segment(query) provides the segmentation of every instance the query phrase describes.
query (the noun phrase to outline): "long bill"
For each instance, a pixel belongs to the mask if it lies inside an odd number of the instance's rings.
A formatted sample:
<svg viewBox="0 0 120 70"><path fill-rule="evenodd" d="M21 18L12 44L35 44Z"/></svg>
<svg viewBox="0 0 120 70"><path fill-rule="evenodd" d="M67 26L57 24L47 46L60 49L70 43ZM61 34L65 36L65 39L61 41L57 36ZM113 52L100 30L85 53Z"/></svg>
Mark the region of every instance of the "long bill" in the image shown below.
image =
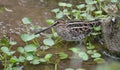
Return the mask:
<svg viewBox="0 0 120 70"><path fill-rule="evenodd" d="M37 34L41 34L40 33L45 31L57 25L57 23L54 24L42 30L35 33L35 35Z"/></svg>

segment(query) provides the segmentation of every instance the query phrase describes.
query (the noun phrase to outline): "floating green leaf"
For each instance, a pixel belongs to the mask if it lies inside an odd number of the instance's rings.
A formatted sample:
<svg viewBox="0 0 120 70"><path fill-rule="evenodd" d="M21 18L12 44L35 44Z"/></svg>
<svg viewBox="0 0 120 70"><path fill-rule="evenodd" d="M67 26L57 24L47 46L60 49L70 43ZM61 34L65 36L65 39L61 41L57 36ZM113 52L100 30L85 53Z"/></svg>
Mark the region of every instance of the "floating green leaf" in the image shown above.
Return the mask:
<svg viewBox="0 0 120 70"><path fill-rule="evenodd" d="M101 57L101 54L96 52L97 53L92 53L94 54L90 56L93 58L97 58Z"/></svg>
<svg viewBox="0 0 120 70"><path fill-rule="evenodd" d="M53 9L52 12L57 13L61 10L58 8L55 9Z"/></svg>
<svg viewBox="0 0 120 70"><path fill-rule="evenodd" d="M49 61L52 56L52 54L46 54L44 58L46 61Z"/></svg>
<svg viewBox="0 0 120 70"><path fill-rule="evenodd" d="M61 12L60 12L56 14L56 18L59 19L61 19L63 17L63 13Z"/></svg>
<svg viewBox="0 0 120 70"><path fill-rule="evenodd" d="M77 12L79 10L73 9L72 12L73 13Z"/></svg>
<svg viewBox="0 0 120 70"><path fill-rule="evenodd" d="M1 48L2 52L6 53L10 51L9 50L8 47L4 47L6 46L2 47Z"/></svg>
<svg viewBox="0 0 120 70"><path fill-rule="evenodd" d="M23 70L23 67L22 66L19 66L15 67L11 67L13 68L8 70Z"/></svg>
<svg viewBox="0 0 120 70"><path fill-rule="evenodd" d="M72 68L67 68L64 70L75 70Z"/></svg>
<svg viewBox="0 0 120 70"><path fill-rule="evenodd" d="M114 2L118 2L118 0L111 0L111 2L116 3Z"/></svg>
<svg viewBox="0 0 120 70"><path fill-rule="evenodd" d="M72 7L72 4L68 3L59 2L58 6L59 4L59 6L68 7Z"/></svg>
<svg viewBox="0 0 120 70"><path fill-rule="evenodd" d="M25 42L32 40L37 36L33 34L22 34L21 37L21 39Z"/></svg>
<svg viewBox="0 0 120 70"><path fill-rule="evenodd" d="M60 59L64 59L68 58L68 54L66 54L62 52L58 53L60 58Z"/></svg>
<svg viewBox="0 0 120 70"><path fill-rule="evenodd" d="M9 48L4 46L5 47L1 47L1 51L6 54L9 55L11 55L15 52L10 52Z"/></svg>
<svg viewBox="0 0 120 70"><path fill-rule="evenodd" d="M18 43L14 41L10 41L9 44L12 45L16 45Z"/></svg>
<svg viewBox="0 0 120 70"><path fill-rule="evenodd" d="M22 47L18 47L17 51L18 49L18 52L23 53L24 53L24 48Z"/></svg>
<svg viewBox="0 0 120 70"><path fill-rule="evenodd" d="M79 52L78 56L82 58L82 59L86 61L87 60L90 58L88 57L87 53L83 52Z"/></svg>
<svg viewBox="0 0 120 70"><path fill-rule="evenodd" d="M79 5L75 6L79 9L85 8L85 4L81 4Z"/></svg>
<svg viewBox="0 0 120 70"><path fill-rule="evenodd" d="M31 20L29 18L25 17L22 19L23 24L31 24Z"/></svg>
<svg viewBox="0 0 120 70"><path fill-rule="evenodd" d="M46 20L47 23L51 25L52 24L54 24L54 20L50 19Z"/></svg>
<svg viewBox="0 0 120 70"><path fill-rule="evenodd" d="M95 11L96 16L97 15L101 15L102 13L102 11Z"/></svg>
<svg viewBox="0 0 120 70"><path fill-rule="evenodd" d="M68 49L75 53L79 53L80 49L78 48L70 48Z"/></svg>
<svg viewBox="0 0 120 70"><path fill-rule="evenodd" d="M40 59L33 59L30 63L34 64L35 65L40 63Z"/></svg>
<svg viewBox="0 0 120 70"><path fill-rule="evenodd" d="M106 61L102 58L95 58L94 61L98 63L104 63Z"/></svg>
<svg viewBox="0 0 120 70"><path fill-rule="evenodd" d="M25 62L25 57L23 56L19 56L18 60L19 58L19 62Z"/></svg>
<svg viewBox="0 0 120 70"><path fill-rule="evenodd" d="M39 62L45 62L47 61L43 58L38 59L41 61Z"/></svg>
<svg viewBox="0 0 120 70"><path fill-rule="evenodd" d="M69 15L71 13L67 10L69 9L64 9L63 12L64 15Z"/></svg>
<svg viewBox="0 0 120 70"><path fill-rule="evenodd" d="M83 68L77 68L79 69L75 69L78 70L86 70Z"/></svg>
<svg viewBox="0 0 120 70"><path fill-rule="evenodd" d="M33 54L29 53L27 53L26 56L26 60L28 60L29 61L34 59L34 58Z"/></svg>
<svg viewBox="0 0 120 70"><path fill-rule="evenodd" d="M57 4L60 6L66 6L66 3L60 2Z"/></svg>
<svg viewBox="0 0 120 70"><path fill-rule="evenodd" d="M72 7L72 4L67 3L66 6L67 7Z"/></svg>
<svg viewBox="0 0 120 70"><path fill-rule="evenodd" d="M88 50L87 53L89 54L93 54L94 53L93 50Z"/></svg>
<svg viewBox="0 0 120 70"><path fill-rule="evenodd" d="M33 44L28 44L30 45L26 45L24 48L26 52L32 52L36 51L37 47L37 46Z"/></svg>
<svg viewBox="0 0 120 70"><path fill-rule="evenodd" d="M19 62L18 58L15 56L11 58L10 61L10 62L15 63Z"/></svg>
<svg viewBox="0 0 120 70"><path fill-rule="evenodd" d="M87 45L87 49L94 49L96 47L90 43L87 43L88 47Z"/></svg>
<svg viewBox="0 0 120 70"><path fill-rule="evenodd" d="M90 0L86 0L84 1L88 4L96 4L97 2L98 1Z"/></svg>
<svg viewBox="0 0 120 70"><path fill-rule="evenodd" d="M55 44L54 41L50 38L46 39L44 39L43 42L45 45L52 46Z"/></svg>

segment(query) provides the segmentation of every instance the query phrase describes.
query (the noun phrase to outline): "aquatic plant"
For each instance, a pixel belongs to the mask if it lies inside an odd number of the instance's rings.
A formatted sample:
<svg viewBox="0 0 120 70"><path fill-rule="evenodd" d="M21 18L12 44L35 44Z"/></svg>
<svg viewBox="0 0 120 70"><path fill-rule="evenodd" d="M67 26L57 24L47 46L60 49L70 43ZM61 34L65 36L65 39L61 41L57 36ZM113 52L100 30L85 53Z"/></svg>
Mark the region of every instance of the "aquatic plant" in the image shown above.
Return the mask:
<svg viewBox="0 0 120 70"><path fill-rule="evenodd" d="M59 44L57 44L62 42L62 39L59 37L54 28L51 29L52 33L47 34L43 33L44 36L43 39L44 40L38 41L38 37L41 37L41 35L35 35L35 34L30 32L29 27L32 23L32 22L28 17L24 17L22 20L22 21L26 28L26 32L25 34L21 34L21 40L26 44L23 46L19 46L18 45L17 50L11 50L11 48L15 46L15 45L19 43L19 42L12 41L7 38L6 36L1 39L0 40L0 60L4 67L4 70L22 70L23 66L27 64L28 63L30 63L34 65L42 63L50 63L55 65L55 70L57 70L57 65L58 67L59 62L65 59L69 59L69 55L65 52L51 53L46 53L46 50L52 48L50 47L57 46L58 48ZM69 3L65 3L61 2L57 5L60 7L52 10L52 11L55 15L55 19L76 20L87 20L89 21L97 19L104 18L109 15L107 11L104 12L104 8L105 9L107 5L105 0L85 0L85 4L73 5ZM98 63L103 63L104 61L104 59L102 58L100 53L96 50L96 46L91 42L91 39L95 39L96 38L100 35L101 35L101 26L96 26L98 27L93 27L94 31L92 32L90 36L86 37L84 40L86 44L86 47L87 51L81 51L81 49L73 47L68 49L68 50L72 51L72 52L77 54L79 58L80 58L84 61L88 61L90 59L94 59L92 60ZM54 24L54 20L53 19L49 19L45 21L50 25ZM116 0L109 0L113 3L115 3L118 1ZM71 68L67 68L64 70L74 70ZM57 58L53 60L50 60L56 56ZM76 70L83 70L85 69L79 68ZM14 55L16 54L17 51L19 54L18 56ZM44 29L44 27L39 28L42 29ZM41 55L44 54L44 55L42 58ZM38 49L39 51L40 54L38 54ZM32 28L33 30L36 28ZM0 11L1 13L1 8ZM108 14L105 14L106 13ZM24 65L21 65L22 64Z"/></svg>

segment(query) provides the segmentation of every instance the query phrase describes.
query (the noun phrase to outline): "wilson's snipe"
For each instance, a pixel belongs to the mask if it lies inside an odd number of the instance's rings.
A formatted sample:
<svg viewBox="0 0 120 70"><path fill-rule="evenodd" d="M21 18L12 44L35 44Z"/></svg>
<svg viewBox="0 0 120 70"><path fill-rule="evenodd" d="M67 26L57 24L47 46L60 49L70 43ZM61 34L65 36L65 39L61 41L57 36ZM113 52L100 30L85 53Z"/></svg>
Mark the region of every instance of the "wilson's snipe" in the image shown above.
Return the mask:
<svg viewBox="0 0 120 70"><path fill-rule="evenodd" d="M53 25L48 27L48 28L45 29L34 34L40 34L40 33L45 31L54 26L56 27L56 30L59 36L61 36L64 40L71 41L80 41L86 37L86 36L91 35L89 34L93 31L93 27L96 26L100 25L102 22L100 20L88 21L83 21L81 20L77 21L69 21L59 20L55 21L55 25L54 23Z"/></svg>

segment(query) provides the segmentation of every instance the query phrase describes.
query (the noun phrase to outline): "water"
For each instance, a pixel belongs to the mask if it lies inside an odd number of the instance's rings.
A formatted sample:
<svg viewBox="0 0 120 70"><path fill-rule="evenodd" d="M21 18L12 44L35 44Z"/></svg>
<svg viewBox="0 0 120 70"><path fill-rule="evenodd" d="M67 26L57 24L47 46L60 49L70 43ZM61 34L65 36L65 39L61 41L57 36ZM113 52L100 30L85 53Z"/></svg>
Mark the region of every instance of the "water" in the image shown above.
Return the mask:
<svg viewBox="0 0 120 70"><path fill-rule="evenodd" d="M68 2L74 4L79 4L80 2L80 0L0 0L0 11L3 11L1 12L0 13L0 38L4 37L3 36L3 34L7 34L7 36L16 41L20 43L18 44L24 44L21 41L19 37L19 35L26 32L25 27L22 22L22 18L27 17L32 19L32 23L35 25L40 26L47 26L46 22L44 21L50 18L54 19L54 15L55 14L51 13L51 10L58 7L57 4L62 1L63 2ZM58 70L64 70L66 68L72 67L72 68L85 67L86 69L87 70L91 70L92 67L94 67L93 69L97 70L94 68L96 68L94 63L92 64L91 62L85 63L86 62L82 63L82 62L79 58L78 60L70 59L66 59L68 60L64 60L60 62L58 66ZM54 70L54 65L52 64L42 64L34 66L29 64L30 65L25 66L24 70ZM46 52L48 52L52 53L64 51L70 55L74 55L72 53L68 51L68 47L71 47L73 46L67 45L69 44L71 43L66 44L65 46L68 46L66 47L58 48L54 48ZM113 61L107 61L110 62L115 62Z"/></svg>

